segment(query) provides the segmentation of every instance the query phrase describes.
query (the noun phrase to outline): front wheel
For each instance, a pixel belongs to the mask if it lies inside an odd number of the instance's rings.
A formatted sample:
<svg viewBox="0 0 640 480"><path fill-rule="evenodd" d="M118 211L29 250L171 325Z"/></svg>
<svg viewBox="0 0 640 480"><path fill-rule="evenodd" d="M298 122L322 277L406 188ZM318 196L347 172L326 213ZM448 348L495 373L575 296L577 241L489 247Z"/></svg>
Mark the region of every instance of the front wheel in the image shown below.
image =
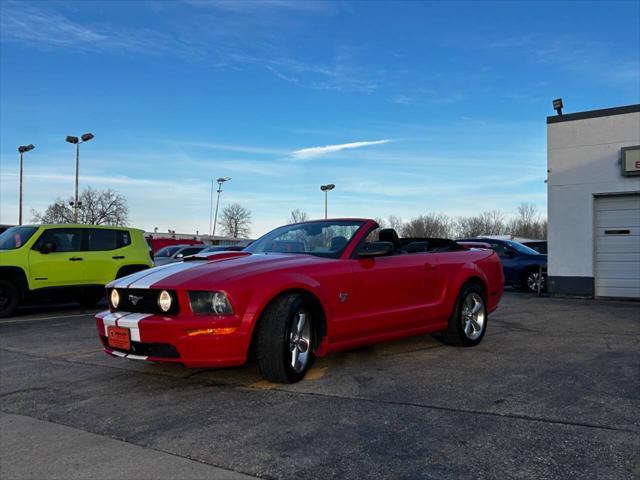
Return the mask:
<svg viewBox="0 0 640 480"><path fill-rule="evenodd" d="M459 293L453 313L449 320L448 328L445 334L445 340L449 343L456 345L467 346L474 346L480 343L486 331L487 321L488 318L485 299L483 290L477 285L473 284L465 284Z"/></svg>
<svg viewBox="0 0 640 480"><path fill-rule="evenodd" d="M0 280L0 318L8 317L12 315L17 308L20 298L19 292L16 286L11 282L4 280Z"/></svg>
<svg viewBox="0 0 640 480"><path fill-rule="evenodd" d="M259 322L256 341L256 353L259 369L264 378L271 381L283 383L293 383L302 380L316 358L313 352L313 320L312 309L302 294L290 294L277 299L266 309Z"/></svg>

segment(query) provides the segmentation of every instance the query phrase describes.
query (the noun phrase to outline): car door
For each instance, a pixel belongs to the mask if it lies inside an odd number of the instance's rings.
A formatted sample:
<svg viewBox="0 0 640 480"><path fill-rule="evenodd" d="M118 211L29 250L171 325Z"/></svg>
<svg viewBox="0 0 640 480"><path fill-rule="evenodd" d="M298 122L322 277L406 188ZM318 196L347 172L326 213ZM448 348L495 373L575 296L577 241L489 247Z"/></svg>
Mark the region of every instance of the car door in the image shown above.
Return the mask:
<svg viewBox="0 0 640 480"><path fill-rule="evenodd" d="M352 319L350 331L344 333L365 337L426 326L432 318L437 289L438 275L436 260L427 253L421 254L397 253L389 256L370 258L354 258L350 260L353 273L358 315Z"/></svg>
<svg viewBox="0 0 640 480"><path fill-rule="evenodd" d="M503 242L497 242L489 242L492 248L499 257L502 263L506 283L514 283L519 281L520 279L522 267L518 252Z"/></svg>
<svg viewBox="0 0 640 480"><path fill-rule="evenodd" d="M119 269L127 260L127 246L131 244L131 240L128 232L114 229L98 228L87 228L85 233L87 249L83 254L84 260L83 264L85 272L86 283L93 285L104 285L115 278Z"/></svg>
<svg viewBox="0 0 640 480"><path fill-rule="evenodd" d="M34 244L29 254L29 284L32 289L81 285L85 284L84 270L83 233L81 228L47 228ZM48 253L41 253L40 249L43 244L50 244L54 245L55 250Z"/></svg>

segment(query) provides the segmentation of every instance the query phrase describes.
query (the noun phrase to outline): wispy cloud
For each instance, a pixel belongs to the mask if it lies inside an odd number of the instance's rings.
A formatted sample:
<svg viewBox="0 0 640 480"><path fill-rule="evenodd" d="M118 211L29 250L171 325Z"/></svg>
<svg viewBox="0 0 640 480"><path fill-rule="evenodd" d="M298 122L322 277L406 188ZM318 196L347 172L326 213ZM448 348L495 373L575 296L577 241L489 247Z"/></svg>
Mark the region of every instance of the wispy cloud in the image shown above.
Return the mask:
<svg viewBox="0 0 640 480"><path fill-rule="evenodd" d="M250 154L271 155L286 155L290 153L289 150L267 147L247 145L230 144L226 144L211 142L185 141L175 141L169 142L173 145L180 146L201 148L214 150L234 152Z"/></svg>
<svg viewBox="0 0 640 480"><path fill-rule="evenodd" d="M384 140L368 141L364 141L340 144L305 148L291 152L290 156L296 159L304 160L313 158L348 149L355 149L369 146L389 143L394 140L389 139L382 139Z"/></svg>
<svg viewBox="0 0 640 480"><path fill-rule="evenodd" d="M149 55L160 55L170 50L178 50L176 40L155 30L145 29L126 30L122 29L115 29L103 26L98 28L92 27L75 22L50 8L39 8L22 2L8 1L3 3L0 19L0 34L3 41L21 41L42 49L63 48L84 51L109 50L115 52L125 52Z"/></svg>

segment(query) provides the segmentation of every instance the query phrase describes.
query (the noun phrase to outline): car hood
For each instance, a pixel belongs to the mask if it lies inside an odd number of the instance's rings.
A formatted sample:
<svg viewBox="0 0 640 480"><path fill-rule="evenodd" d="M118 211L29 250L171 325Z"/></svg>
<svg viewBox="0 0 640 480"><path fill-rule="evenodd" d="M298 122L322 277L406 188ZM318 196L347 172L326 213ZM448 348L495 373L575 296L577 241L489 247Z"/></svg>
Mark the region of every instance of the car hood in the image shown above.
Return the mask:
<svg viewBox="0 0 640 480"><path fill-rule="evenodd" d="M170 264L146 270L112 282L109 286L119 288L153 288L174 289L193 286L192 288L207 288L212 285L219 285L232 279L236 280L241 277L272 273L277 270L324 264L337 260L302 254L284 254L280 253L252 254L248 252L220 252L206 257L188 257L184 261Z"/></svg>

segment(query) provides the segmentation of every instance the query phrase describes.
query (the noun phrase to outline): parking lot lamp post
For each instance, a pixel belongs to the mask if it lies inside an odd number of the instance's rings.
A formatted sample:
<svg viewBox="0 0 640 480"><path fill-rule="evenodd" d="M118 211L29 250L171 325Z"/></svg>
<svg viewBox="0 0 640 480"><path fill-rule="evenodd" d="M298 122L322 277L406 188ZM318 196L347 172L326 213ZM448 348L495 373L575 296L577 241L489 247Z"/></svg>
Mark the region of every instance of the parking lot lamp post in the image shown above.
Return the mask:
<svg viewBox="0 0 640 480"><path fill-rule="evenodd" d="M69 143L76 145L76 162L75 185L75 192L74 201L72 202L73 212L73 223L77 223L78 219L78 208L81 204L79 201L79 158L80 144L90 140L94 138L94 135L91 133L84 133L80 138L73 136L67 136L65 140Z"/></svg>
<svg viewBox="0 0 640 480"><path fill-rule="evenodd" d="M212 241L215 234L215 233L217 222L218 209L219 205L220 195L222 192L222 184L232 179L230 178L232 177L221 177L217 179L218 186L216 206L215 211L213 227L212 235L211 233Z"/></svg>
<svg viewBox="0 0 640 480"><path fill-rule="evenodd" d="M19 225L22 225L22 215L23 193L23 156L26 152L31 150L35 148L33 144L30 144L25 146L19 146L18 150L20 155L20 161L19 184Z"/></svg>
<svg viewBox="0 0 640 480"><path fill-rule="evenodd" d="M328 191L329 191L335 188L335 184L328 184L324 185L321 185L320 189L325 193L325 198L324 207L325 213L324 218L327 219L327 203Z"/></svg>

